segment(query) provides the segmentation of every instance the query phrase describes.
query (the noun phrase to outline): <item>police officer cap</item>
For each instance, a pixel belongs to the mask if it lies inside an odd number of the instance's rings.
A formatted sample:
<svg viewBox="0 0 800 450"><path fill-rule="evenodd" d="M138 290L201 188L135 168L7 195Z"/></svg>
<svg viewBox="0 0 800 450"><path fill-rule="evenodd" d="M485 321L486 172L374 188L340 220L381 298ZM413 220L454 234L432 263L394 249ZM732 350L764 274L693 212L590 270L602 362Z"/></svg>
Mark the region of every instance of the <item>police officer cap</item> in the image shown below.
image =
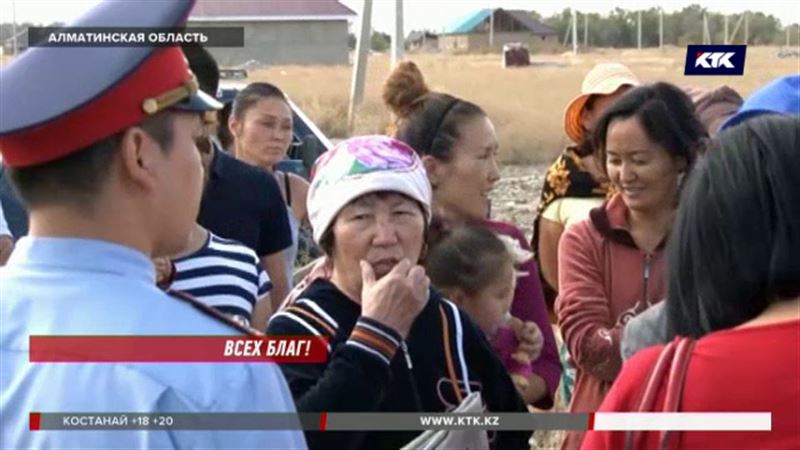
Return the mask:
<svg viewBox="0 0 800 450"><path fill-rule="evenodd" d="M196 79L190 70L180 47L139 47L31 47L0 70L0 149L5 164L14 167L25 167L60 159L136 124L165 109L200 111L219 109L222 105L210 96L198 90ZM185 24L194 1L172 1L140 2L125 0L106 0L69 25L73 27L133 27L164 28L179 27Z"/></svg>

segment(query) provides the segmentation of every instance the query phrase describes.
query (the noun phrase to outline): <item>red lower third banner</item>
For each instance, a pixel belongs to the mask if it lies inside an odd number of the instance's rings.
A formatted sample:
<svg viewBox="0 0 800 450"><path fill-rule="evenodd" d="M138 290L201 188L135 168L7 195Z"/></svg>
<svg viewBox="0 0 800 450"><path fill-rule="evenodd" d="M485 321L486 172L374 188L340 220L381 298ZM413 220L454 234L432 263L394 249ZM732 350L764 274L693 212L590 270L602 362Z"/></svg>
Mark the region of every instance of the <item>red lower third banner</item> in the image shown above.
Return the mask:
<svg viewBox="0 0 800 450"><path fill-rule="evenodd" d="M30 345L29 356L30 362L232 362L320 363L327 361L329 350L327 338L311 336L306 337L196 336L132 336L110 335L108 336L30 336Z"/></svg>

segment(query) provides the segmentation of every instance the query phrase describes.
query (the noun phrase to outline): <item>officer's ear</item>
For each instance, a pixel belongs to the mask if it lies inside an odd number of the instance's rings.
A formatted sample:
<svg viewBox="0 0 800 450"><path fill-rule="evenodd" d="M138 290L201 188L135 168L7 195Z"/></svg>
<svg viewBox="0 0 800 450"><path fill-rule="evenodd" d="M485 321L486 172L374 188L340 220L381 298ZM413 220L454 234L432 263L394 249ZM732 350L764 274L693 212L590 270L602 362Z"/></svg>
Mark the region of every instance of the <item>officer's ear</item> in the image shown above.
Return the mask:
<svg viewBox="0 0 800 450"><path fill-rule="evenodd" d="M156 186L158 162L164 158L157 158L162 150L153 137L140 127L134 126L124 131L119 145L120 167L123 178L146 190L154 190Z"/></svg>

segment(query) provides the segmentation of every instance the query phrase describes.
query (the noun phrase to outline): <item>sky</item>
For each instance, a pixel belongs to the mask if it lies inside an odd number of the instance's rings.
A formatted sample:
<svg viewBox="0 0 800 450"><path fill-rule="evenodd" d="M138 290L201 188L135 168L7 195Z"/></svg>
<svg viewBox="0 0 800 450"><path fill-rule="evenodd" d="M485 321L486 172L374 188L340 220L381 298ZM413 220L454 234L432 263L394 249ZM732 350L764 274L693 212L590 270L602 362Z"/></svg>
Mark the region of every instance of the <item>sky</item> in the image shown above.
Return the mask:
<svg viewBox="0 0 800 450"><path fill-rule="evenodd" d="M617 7L630 10L662 6L665 12L671 12L692 4L699 4L711 11L730 14L740 13L747 9L773 15L779 19L783 25L800 22L800 2L793 0L762 0L757 2L737 0L554 0L404 0L404 28L406 32L417 29L443 30L450 22L479 9L497 7L512 9L534 10L546 17L573 5L578 11L606 13ZM45 25L56 21L69 22L100 0L0 0L0 22L12 22L12 8L18 23L29 22ZM389 32L394 24L395 0L373 0L373 28L380 31ZM357 13L361 12L363 0L339 0ZM143 3L163 0L128 0Z"/></svg>

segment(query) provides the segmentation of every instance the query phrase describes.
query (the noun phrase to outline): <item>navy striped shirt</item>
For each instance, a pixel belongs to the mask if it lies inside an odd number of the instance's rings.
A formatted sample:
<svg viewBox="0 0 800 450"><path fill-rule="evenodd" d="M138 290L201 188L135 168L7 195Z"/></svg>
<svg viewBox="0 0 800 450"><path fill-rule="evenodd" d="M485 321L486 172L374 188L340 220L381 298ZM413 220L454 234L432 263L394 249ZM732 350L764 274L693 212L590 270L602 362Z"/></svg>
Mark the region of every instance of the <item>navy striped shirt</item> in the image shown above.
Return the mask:
<svg viewBox="0 0 800 450"><path fill-rule="evenodd" d="M170 288L190 294L198 300L228 315L239 316L249 322L256 300L271 290L272 285L266 273L261 267L255 252L237 241L222 238L209 232L209 237L205 245L195 253L174 260L175 270L174 280Z"/></svg>

